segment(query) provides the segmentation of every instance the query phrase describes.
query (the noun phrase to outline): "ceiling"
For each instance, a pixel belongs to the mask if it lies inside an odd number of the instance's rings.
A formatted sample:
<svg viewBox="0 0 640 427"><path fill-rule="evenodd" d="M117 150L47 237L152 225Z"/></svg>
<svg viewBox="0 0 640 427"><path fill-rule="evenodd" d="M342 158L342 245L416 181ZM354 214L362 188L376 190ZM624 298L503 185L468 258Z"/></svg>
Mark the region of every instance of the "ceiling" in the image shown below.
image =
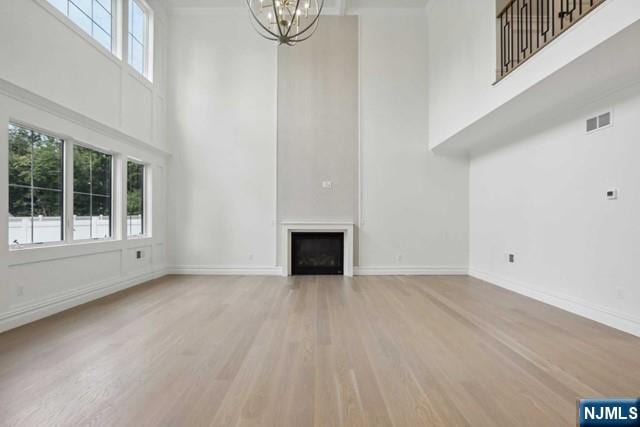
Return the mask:
<svg viewBox="0 0 640 427"><path fill-rule="evenodd" d="M369 11L400 10L409 11L413 10L418 11L424 11L429 0L325 0L325 5L324 9L326 14L336 14L355 13ZM209 8L244 8L246 4L245 0L165 0L168 5L175 8L186 7Z"/></svg>

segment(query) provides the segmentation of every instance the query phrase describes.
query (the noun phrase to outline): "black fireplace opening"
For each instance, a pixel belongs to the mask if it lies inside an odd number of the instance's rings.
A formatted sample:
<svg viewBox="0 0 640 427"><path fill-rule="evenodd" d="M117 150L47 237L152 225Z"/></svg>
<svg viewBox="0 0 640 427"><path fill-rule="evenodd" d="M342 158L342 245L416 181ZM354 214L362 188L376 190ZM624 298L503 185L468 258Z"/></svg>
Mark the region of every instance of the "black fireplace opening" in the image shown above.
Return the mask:
<svg viewBox="0 0 640 427"><path fill-rule="evenodd" d="M344 263L344 233L339 232L335 233L331 232L292 232L291 253L292 275L343 275Z"/></svg>

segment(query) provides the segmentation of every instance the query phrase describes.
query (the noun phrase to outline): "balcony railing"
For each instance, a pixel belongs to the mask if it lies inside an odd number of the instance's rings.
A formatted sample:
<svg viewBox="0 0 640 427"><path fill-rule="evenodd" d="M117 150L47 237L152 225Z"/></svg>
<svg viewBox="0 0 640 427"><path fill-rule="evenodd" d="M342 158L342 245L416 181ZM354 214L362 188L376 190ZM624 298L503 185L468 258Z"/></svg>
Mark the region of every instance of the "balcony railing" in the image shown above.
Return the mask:
<svg viewBox="0 0 640 427"><path fill-rule="evenodd" d="M563 32L589 13L606 0L512 0L497 14L497 36L498 40L497 53L498 62L497 67L497 80L499 81L556 38Z"/></svg>

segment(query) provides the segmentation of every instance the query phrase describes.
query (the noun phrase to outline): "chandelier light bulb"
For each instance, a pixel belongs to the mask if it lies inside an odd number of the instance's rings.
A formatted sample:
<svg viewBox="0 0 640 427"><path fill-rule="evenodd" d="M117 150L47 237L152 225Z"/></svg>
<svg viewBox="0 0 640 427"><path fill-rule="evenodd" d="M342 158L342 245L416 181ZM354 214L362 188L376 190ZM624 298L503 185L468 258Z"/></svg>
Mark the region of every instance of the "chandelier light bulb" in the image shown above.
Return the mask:
<svg viewBox="0 0 640 427"><path fill-rule="evenodd" d="M246 0L254 28L262 37L285 45L292 46L311 37L317 29L325 0L258 0Z"/></svg>

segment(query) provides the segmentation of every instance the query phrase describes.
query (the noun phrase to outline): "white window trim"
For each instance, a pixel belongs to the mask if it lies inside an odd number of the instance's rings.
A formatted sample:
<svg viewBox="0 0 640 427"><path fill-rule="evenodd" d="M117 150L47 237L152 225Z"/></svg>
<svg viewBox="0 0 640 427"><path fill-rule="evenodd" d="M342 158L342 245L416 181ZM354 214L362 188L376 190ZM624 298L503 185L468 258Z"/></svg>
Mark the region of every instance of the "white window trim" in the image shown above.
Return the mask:
<svg viewBox="0 0 640 427"><path fill-rule="evenodd" d="M70 204L69 215L66 219L70 236L69 243L85 243L107 241L113 241L118 240L116 237L116 202L115 197L117 185L116 169L115 164L118 155L111 150L102 148L75 140L71 140L69 158L65 160L71 165L65 165L70 172L70 178L65 172L65 176L70 180L71 193L68 201ZM74 194L74 152L73 150L75 146L78 146L111 156L111 209L110 232L110 236L105 238L73 239L74 220L75 215L74 208L74 202L73 198Z"/></svg>
<svg viewBox="0 0 640 427"><path fill-rule="evenodd" d="M129 25L131 12L129 9L129 0L121 0L126 4L124 7L126 11L126 18L124 19L126 30L123 34L126 34L126 41L122 44L126 46L126 58L122 60L127 64L128 68L137 76L142 76L148 82L153 83L154 46L154 12L150 5L145 0L131 0L135 3L142 9L146 16L144 28L143 53L143 73L141 73L131 65L129 47L130 30Z"/></svg>
<svg viewBox="0 0 640 427"><path fill-rule="evenodd" d="M38 126L33 126L22 120L10 118L3 129L8 134L8 126L13 125L54 138L62 140L63 144L63 201L61 221L62 223L62 239L57 241L47 242L17 244L6 243L10 252L19 250L43 248L67 245L68 231L66 217L67 219L67 196L68 198L67 183L68 178L67 173L67 150L68 144L71 138L65 136L57 132L50 131ZM9 199L7 198L6 203L8 208ZM4 226L8 228L8 221ZM9 159L7 156L7 166ZM7 148L8 151L8 143Z"/></svg>
<svg viewBox="0 0 640 427"><path fill-rule="evenodd" d="M123 223L124 233L123 238L127 240L133 240L148 239L152 238L150 216L150 188L149 186L151 170L150 164L135 158L129 157L125 158L124 169L125 182L124 189L124 212ZM142 222L143 220L142 229L143 233L138 235L129 235L128 226L128 213L127 209L128 203L128 170L127 172L128 161L143 166L143 193Z"/></svg>
<svg viewBox="0 0 640 427"><path fill-rule="evenodd" d="M114 63L118 64L122 61L121 44L121 33L119 29L119 23L121 14L120 0L112 0L112 19L111 52L73 21L54 6L47 0L32 0L37 4L80 37L87 42L98 51Z"/></svg>
<svg viewBox="0 0 640 427"><path fill-rule="evenodd" d="M128 49L129 37L128 20L128 0L112 0L112 50L108 50L90 35L59 10L46 0L32 0L38 5L81 38L106 58L115 64L127 70L129 75L147 87L152 88L154 83L155 31L155 14L152 7L143 0L137 0L138 5L142 5L147 15L147 30L145 34L146 41L144 54L145 68L145 74L141 74L129 64Z"/></svg>
<svg viewBox="0 0 640 427"><path fill-rule="evenodd" d="M63 193L64 200L62 217L63 239L55 242L31 243L15 245L5 242L8 252L12 254L42 250L47 253L57 253L67 247L71 247L112 244L134 240L138 242L152 240L152 164L146 161L127 156L121 153L95 145L79 141L63 133L49 130L40 126L30 124L30 122L10 116L5 124L4 132L8 132L8 124L25 128L63 141L63 160L64 164ZM112 156L112 171L111 192L112 214L111 237L107 238L73 240L73 147L77 145L108 154ZM143 199L143 216L144 226L142 235L128 236L127 227L127 206L126 169L128 160L144 166L143 183L144 192ZM42 259L50 259L45 254ZM12 265L22 262L17 260ZM9 227L7 222L4 226Z"/></svg>

